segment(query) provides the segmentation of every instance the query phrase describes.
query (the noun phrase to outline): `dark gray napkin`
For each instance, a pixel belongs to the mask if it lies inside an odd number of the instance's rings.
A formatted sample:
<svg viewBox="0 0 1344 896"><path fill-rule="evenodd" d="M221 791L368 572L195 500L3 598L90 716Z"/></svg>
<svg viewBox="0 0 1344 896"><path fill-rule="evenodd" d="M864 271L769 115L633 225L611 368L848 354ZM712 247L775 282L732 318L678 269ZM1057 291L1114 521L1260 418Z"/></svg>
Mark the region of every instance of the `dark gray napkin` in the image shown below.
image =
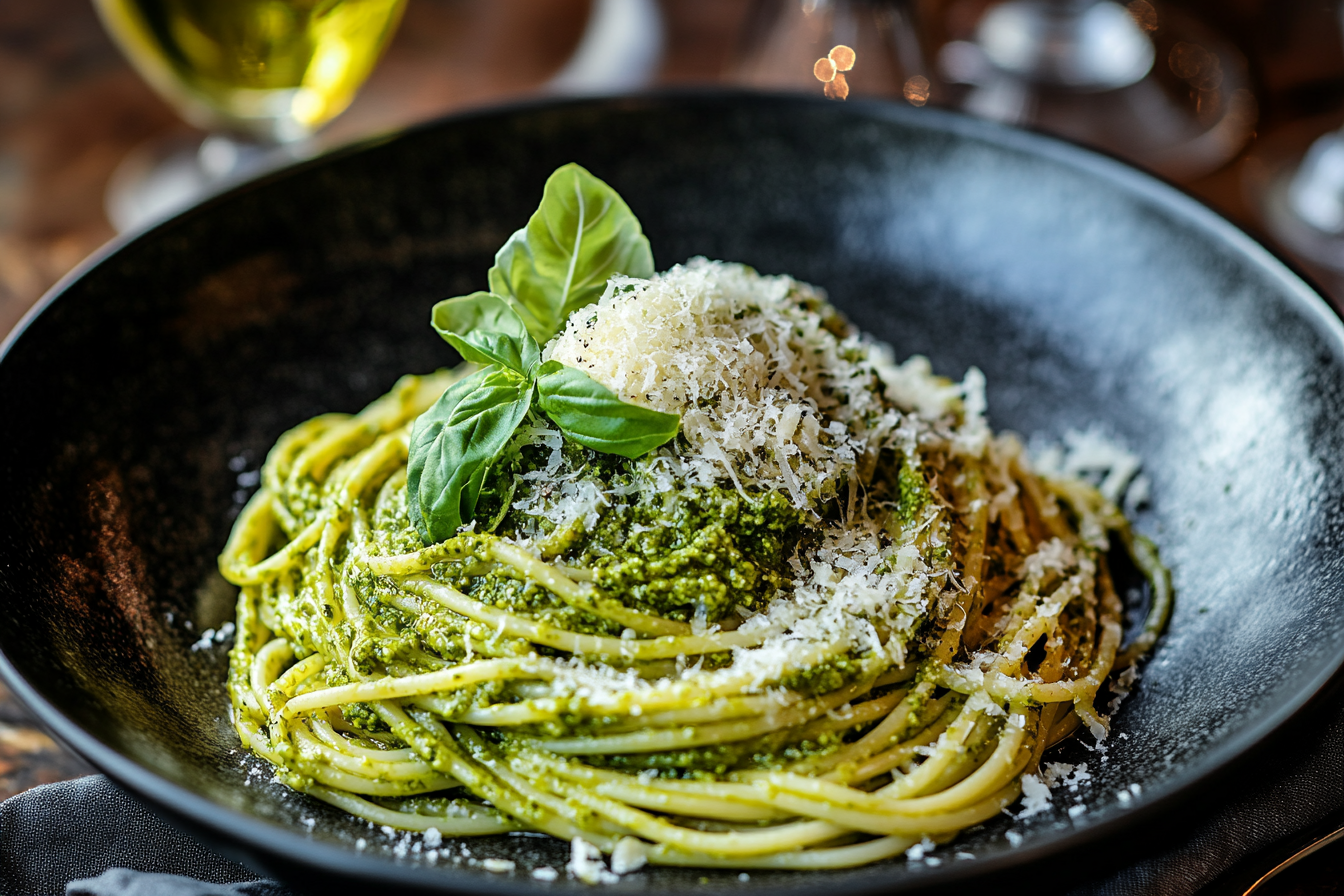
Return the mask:
<svg viewBox="0 0 1344 896"><path fill-rule="evenodd" d="M179 875L133 871L125 868L113 868L96 878L70 882L65 891L66 896L289 896L291 891L275 882L263 880L224 884L210 883Z"/></svg>
<svg viewBox="0 0 1344 896"><path fill-rule="evenodd" d="M257 876L241 865L221 857L171 827L100 774L38 787L0 803L0 896L59 896L66 893L95 896L206 896L233 894L240 896L290 896L289 890L271 882L257 881Z"/></svg>

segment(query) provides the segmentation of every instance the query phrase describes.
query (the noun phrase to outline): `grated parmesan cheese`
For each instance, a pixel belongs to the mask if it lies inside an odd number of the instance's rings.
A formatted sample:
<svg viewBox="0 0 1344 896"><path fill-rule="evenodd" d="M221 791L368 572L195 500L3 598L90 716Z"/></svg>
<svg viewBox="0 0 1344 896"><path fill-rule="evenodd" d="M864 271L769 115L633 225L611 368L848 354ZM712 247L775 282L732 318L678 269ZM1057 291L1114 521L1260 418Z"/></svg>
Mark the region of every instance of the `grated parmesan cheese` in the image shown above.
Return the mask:
<svg viewBox="0 0 1344 896"><path fill-rule="evenodd" d="M906 858L911 862L924 860L926 856L936 848L936 844L926 835L917 843L908 848L905 853Z"/></svg>
<svg viewBox="0 0 1344 896"><path fill-rule="evenodd" d="M1139 456L1128 450L1094 426L1086 430L1071 430L1065 433L1062 446L1052 446L1036 454L1034 465L1037 470L1046 474L1070 477L1092 476L1098 483L1098 490L1113 504L1120 504L1133 482L1136 491L1132 503L1139 504L1147 500L1149 485L1147 479L1135 480L1142 464Z"/></svg>
<svg viewBox="0 0 1344 896"><path fill-rule="evenodd" d="M573 877L587 884L607 884L619 882L619 875L608 870L603 861L601 852L596 846L577 836L571 840L571 858L566 868Z"/></svg>
<svg viewBox="0 0 1344 896"><path fill-rule="evenodd" d="M230 621L223 624L218 631L214 629L206 629L198 641L192 644L190 648L192 652L196 652L207 649L215 645L225 643L235 635L235 623Z"/></svg>
<svg viewBox="0 0 1344 896"><path fill-rule="evenodd" d="M617 844L611 855L611 871L618 875L623 875L642 868L647 862L647 857L641 842L635 838L627 836L622 838Z"/></svg>
<svg viewBox="0 0 1344 896"><path fill-rule="evenodd" d="M1064 782L1071 792L1077 792L1081 786L1092 780L1092 776L1088 769L1087 763L1080 763L1073 771L1072 775Z"/></svg>
<svg viewBox="0 0 1344 896"><path fill-rule="evenodd" d="M696 259L647 280L613 277L599 302L572 315L563 331L546 347L545 357L582 370L629 402L681 415L682 433L692 450L682 458L693 480L708 484L724 477L740 490L753 487L785 492L800 510L840 495L841 484L857 477L859 464L872 462L899 424L899 414L879 401L877 366L889 366L890 352L873 354L871 341L859 335L836 335L846 330L818 290L786 276L761 276L746 266Z"/></svg>
<svg viewBox="0 0 1344 896"><path fill-rule="evenodd" d="M1042 779L1028 773L1021 778L1022 796L1022 811L1015 817L1020 820L1032 817L1047 812L1052 808L1051 789Z"/></svg>
<svg viewBox="0 0 1344 896"><path fill-rule="evenodd" d="M1046 764L1042 777L1046 785L1051 788L1068 777L1075 769L1074 765L1064 762L1051 762ZM1076 768L1086 771L1086 762Z"/></svg>

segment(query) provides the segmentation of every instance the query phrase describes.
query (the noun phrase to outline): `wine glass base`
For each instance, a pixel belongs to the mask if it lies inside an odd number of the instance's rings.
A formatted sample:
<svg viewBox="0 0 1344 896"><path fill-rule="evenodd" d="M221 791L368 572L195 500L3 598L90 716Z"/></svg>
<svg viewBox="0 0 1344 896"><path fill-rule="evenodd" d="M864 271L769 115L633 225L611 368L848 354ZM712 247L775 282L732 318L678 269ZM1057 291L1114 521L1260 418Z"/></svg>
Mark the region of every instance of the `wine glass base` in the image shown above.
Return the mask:
<svg viewBox="0 0 1344 896"><path fill-rule="evenodd" d="M564 67L551 78L545 88L553 93L572 95L602 94L638 90L646 87L654 81L665 50L666 38L662 12L655 0L594 0L589 19L577 48Z"/></svg>
<svg viewBox="0 0 1344 896"><path fill-rule="evenodd" d="M1308 261L1336 272L1344 273L1344 221L1338 229L1320 226L1309 220L1300 207L1301 197L1295 195L1295 182L1300 175L1302 160L1298 158L1284 163L1265 173L1260 200L1260 210L1267 230L1276 241L1294 254Z"/></svg>
<svg viewBox="0 0 1344 896"><path fill-rule="evenodd" d="M1319 280L1328 280L1331 294L1344 297L1344 291L1339 288L1344 282L1344 235L1310 224L1295 206L1292 187L1315 145L1332 134L1338 135L1344 126L1344 114L1337 110L1275 127L1261 134L1240 168L1241 200L1248 216L1253 217L1260 231L1276 246L1304 266ZM1324 199L1340 201L1337 181L1332 192L1327 181Z"/></svg>
<svg viewBox="0 0 1344 896"><path fill-rule="evenodd" d="M223 135L198 136L180 133L141 144L123 159L111 176L104 197L104 208L109 220L118 232L140 229L167 218L242 180L294 159L299 155L289 147L268 147Z"/></svg>

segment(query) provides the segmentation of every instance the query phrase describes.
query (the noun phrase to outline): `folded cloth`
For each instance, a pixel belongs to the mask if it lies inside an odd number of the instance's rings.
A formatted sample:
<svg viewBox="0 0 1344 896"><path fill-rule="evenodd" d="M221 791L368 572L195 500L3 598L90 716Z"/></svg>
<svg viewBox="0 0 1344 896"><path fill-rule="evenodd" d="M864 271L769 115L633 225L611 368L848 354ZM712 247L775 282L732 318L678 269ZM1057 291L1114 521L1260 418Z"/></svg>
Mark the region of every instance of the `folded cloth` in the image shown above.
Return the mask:
<svg viewBox="0 0 1344 896"><path fill-rule="evenodd" d="M0 804L0 896L274 896L294 896L292 891L277 882L261 880L242 866L221 857L171 827L101 775L31 789ZM1344 685L1341 681L1329 698L1319 701L1272 741L1272 763L1263 754L1252 758L1253 775L1241 775L1236 797L1197 823L1189 822L1189 812L1179 813L1160 836L1149 835L1147 852L1127 853L1124 862L1088 882L1074 875L1075 885L1061 896L1193 896L1240 862L1344 809ZM1098 861L1098 850L1092 849L1089 861Z"/></svg>
<svg viewBox="0 0 1344 896"><path fill-rule="evenodd" d="M241 896L290 896L290 890L270 881L258 881L256 874L200 845L197 841L170 826L100 774L34 788L0 803L0 896L59 896L66 893L94 896L208 896L237 893Z"/></svg>
<svg viewBox="0 0 1344 896"><path fill-rule="evenodd" d="M93 879L73 881L65 889L66 896L290 896L291 891L273 881L259 880L224 884L210 883L175 874L164 874L134 871L126 868L114 868Z"/></svg>

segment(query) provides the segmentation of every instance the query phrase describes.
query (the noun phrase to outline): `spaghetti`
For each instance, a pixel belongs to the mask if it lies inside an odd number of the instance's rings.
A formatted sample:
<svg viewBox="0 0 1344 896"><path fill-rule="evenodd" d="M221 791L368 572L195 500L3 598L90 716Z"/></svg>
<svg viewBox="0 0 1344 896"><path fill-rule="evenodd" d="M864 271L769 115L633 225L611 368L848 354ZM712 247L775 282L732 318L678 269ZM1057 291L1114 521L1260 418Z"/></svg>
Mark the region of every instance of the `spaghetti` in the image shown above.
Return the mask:
<svg viewBox="0 0 1344 896"><path fill-rule="evenodd" d="M961 385L932 375L921 357L896 366L885 347L853 332L818 291L790 279L699 260L649 280L613 278L600 302L574 313L545 356L580 368L627 400L681 415L680 436L636 461L595 452L571 441L543 416L531 411L484 482L475 520L444 541L424 545L406 511L410 424L471 367L404 379L357 415L324 414L282 435L264 464L261 487L241 513L219 564L240 591L229 684L238 735L288 785L380 825L459 836L532 829L620 854L623 862L732 868L819 869L860 865L899 854L927 837L940 842L1012 805L1046 749L1083 724L1101 738L1108 722L1093 705L1100 686L1152 646L1170 609L1170 581L1153 548L1088 481L1036 473L1013 435L993 435L983 421L983 382L974 370ZM1153 586L1145 628L1122 647L1122 606L1106 562L1112 541L1126 549Z"/></svg>

